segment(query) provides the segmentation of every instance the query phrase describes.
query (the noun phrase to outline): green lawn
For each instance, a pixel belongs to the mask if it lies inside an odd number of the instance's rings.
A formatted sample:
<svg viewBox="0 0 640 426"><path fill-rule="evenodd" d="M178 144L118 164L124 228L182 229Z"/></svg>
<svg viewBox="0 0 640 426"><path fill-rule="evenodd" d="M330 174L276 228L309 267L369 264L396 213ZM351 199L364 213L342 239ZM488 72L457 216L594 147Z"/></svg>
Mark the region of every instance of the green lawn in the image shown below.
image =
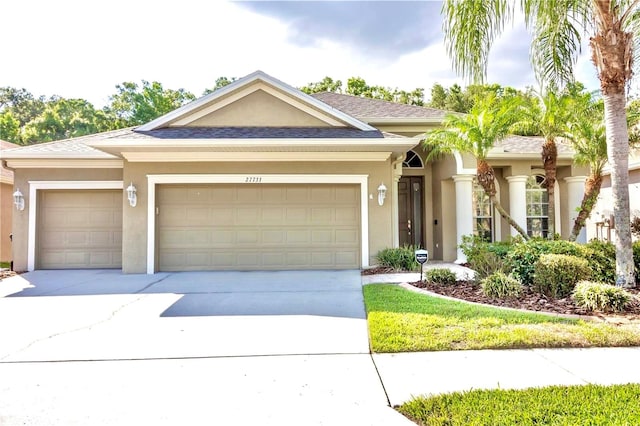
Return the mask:
<svg viewBox="0 0 640 426"><path fill-rule="evenodd" d="M640 345L640 327L633 325L618 326L579 320L566 319L531 313L524 313L448 300L417 293L392 285L375 284L364 286L364 296L367 312L371 345L373 352L398 352L452 350L560 347L633 346Z"/></svg>
<svg viewBox="0 0 640 426"><path fill-rule="evenodd" d="M596 385L563 387L557 386L538 389L516 390L477 390L468 392L416 398L398 407L399 411L420 425L528 425L640 425L640 385L635 384L603 386Z"/></svg>
<svg viewBox="0 0 640 426"><path fill-rule="evenodd" d="M0 269L3 268L10 268L10 262L0 262Z"/></svg>

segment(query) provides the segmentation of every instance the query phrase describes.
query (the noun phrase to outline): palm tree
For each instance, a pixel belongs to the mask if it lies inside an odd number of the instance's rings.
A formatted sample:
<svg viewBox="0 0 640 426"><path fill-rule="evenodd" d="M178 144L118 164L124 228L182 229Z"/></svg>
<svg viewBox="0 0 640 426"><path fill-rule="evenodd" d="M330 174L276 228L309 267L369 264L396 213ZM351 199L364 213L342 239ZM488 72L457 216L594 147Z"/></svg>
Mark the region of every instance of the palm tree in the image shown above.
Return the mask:
<svg viewBox="0 0 640 426"><path fill-rule="evenodd" d="M581 49L582 36L589 35L592 60L596 68L601 85L603 99L608 158L611 164L611 173L614 217L616 225L616 284L622 286L635 287L634 268L631 241L628 172L629 141L625 113L626 87L632 76L632 66L635 49L633 36L640 28L639 0L520 0L520 6L528 27L532 31L531 60L540 81L560 85L573 79L573 68ZM456 71L481 83L486 75L489 52L496 38L514 17L516 2L509 0L445 0L443 7L445 40Z"/></svg>
<svg viewBox="0 0 640 426"><path fill-rule="evenodd" d="M488 152L495 144L507 136L516 116L516 110L519 106L516 99L499 99L491 95L484 99L476 102L467 115L451 114L446 115L441 128L428 133L424 143L429 153L426 159L430 160L455 152L472 154L477 159L477 181L500 214L525 240L529 238L525 230L521 228L505 210L496 197L495 173L492 167L487 161Z"/></svg>
<svg viewBox="0 0 640 426"><path fill-rule="evenodd" d="M522 108L519 120L515 123L514 129L517 134L519 130L525 130L544 137L541 154L545 176L543 186L546 190L548 195L548 238L553 239L555 235L555 189L557 165L557 150L556 139L566 133L566 124L569 117L568 104L568 98L566 94L559 94L552 88L548 88L542 93L538 94L536 103L527 108Z"/></svg>
<svg viewBox="0 0 640 426"><path fill-rule="evenodd" d="M588 104L579 106L574 112L568 126L568 130L565 136L571 141L575 152L574 161L579 164L590 165L590 174L585 183L584 193L579 212L575 220L569 239L574 242L590 215L599 195L603 178L602 173L607 160L607 148L605 126L602 117L602 102L595 103L591 96L588 94L580 100Z"/></svg>

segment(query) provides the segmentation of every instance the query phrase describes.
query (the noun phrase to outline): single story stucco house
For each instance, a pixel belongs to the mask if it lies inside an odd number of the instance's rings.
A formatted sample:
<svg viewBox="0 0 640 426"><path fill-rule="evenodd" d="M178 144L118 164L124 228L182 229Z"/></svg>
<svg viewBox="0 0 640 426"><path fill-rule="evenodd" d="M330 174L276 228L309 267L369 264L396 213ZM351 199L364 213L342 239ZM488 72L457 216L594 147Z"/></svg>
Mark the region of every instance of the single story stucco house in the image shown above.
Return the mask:
<svg viewBox="0 0 640 426"><path fill-rule="evenodd" d="M413 243L428 249L432 260L465 261L457 246L463 236L477 232L496 240L508 238L511 231L474 184L475 158L456 154L435 162L427 162L420 142L425 132L441 124L445 111L333 93L306 94L264 73L258 71L142 126L3 151L0 160L15 173L14 189L24 194L24 210L13 211L13 255L15 270L83 268L121 268L124 273L154 273L158 271L289 269L355 269L375 264L378 250ZM496 169L500 200L516 220L532 234L545 234L547 225L545 192L541 187L540 138L511 137L492 150L489 160ZM566 236L581 199L587 170L573 164L571 151L563 145L559 149L557 231Z"/></svg>

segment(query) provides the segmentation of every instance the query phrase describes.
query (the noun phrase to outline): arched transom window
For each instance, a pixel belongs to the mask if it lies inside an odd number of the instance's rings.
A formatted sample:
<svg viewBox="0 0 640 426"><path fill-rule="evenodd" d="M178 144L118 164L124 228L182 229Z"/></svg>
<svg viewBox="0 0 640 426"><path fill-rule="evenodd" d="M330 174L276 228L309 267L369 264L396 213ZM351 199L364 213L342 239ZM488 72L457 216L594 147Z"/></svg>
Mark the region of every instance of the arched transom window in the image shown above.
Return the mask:
<svg viewBox="0 0 640 426"><path fill-rule="evenodd" d="M403 163L403 168L424 168L422 160L418 154L415 151L411 150L406 153L406 157Z"/></svg>
<svg viewBox="0 0 640 426"><path fill-rule="evenodd" d="M538 236L546 238L548 234L548 208L549 204L547 190L541 186L544 180L544 176L538 175L533 175L528 178L526 185L526 194L527 230L528 236Z"/></svg>

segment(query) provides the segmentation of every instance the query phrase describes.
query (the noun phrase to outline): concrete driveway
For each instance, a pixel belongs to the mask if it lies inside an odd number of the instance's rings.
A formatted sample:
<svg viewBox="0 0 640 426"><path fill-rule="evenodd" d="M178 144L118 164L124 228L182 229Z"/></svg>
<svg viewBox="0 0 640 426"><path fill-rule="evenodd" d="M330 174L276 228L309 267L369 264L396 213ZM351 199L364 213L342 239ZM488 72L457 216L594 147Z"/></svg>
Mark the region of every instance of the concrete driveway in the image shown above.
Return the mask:
<svg viewBox="0 0 640 426"><path fill-rule="evenodd" d="M0 301L0 361L49 361L175 358L269 355L324 354L369 354L367 330L359 271L206 272L127 275L108 270L104 271L37 271L4 280L0 285L3 297Z"/></svg>
<svg viewBox="0 0 640 426"><path fill-rule="evenodd" d="M359 271L174 273L150 275L124 275L115 271L38 271L0 281L0 425L112 425L116 424L195 425L223 424L228 425L409 425L414 424L389 407L387 397L370 354Z"/></svg>

